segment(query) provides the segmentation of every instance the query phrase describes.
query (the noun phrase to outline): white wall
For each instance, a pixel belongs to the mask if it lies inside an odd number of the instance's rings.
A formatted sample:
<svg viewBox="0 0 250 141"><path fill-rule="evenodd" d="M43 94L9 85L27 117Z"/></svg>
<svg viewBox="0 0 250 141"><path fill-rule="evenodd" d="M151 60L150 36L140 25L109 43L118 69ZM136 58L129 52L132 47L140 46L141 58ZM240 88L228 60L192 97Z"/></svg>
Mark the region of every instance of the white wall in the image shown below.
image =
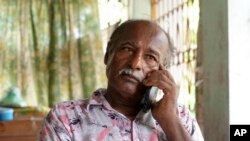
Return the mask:
<svg viewBox="0 0 250 141"><path fill-rule="evenodd" d="M230 105L230 124L250 124L250 114L249 110L250 106L250 0L228 0L229 8L228 6L229 19L229 73L229 77Z"/></svg>
<svg viewBox="0 0 250 141"><path fill-rule="evenodd" d="M151 0L130 0L128 1L129 5L129 19L151 19Z"/></svg>

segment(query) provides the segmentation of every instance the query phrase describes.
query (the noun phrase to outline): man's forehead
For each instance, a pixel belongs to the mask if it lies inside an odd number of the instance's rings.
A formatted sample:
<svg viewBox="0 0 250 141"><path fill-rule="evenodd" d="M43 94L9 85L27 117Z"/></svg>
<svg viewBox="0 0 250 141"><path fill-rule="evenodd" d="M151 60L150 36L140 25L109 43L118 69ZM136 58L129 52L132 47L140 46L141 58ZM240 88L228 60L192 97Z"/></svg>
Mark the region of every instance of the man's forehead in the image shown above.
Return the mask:
<svg viewBox="0 0 250 141"><path fill-rule="evenodd" d="M158 38L158 34L162 34L164 33L163 30L159 29L157 26L145 24L143 23L133 23L135 24L128 25L125 27L124 28L120 34L118 35L120 39L127 38L140 38L138 37L145 38L147 41L150 38ZM165 37L166 39L166 36Z"/></svg>
<svg viewBox="0 0 250 141"><path fill-rule="evenodd" d="M153 26L154 27L148 26L142 26L139 24L137 24L137 25L129 27L127 27L124 31L119 34L118 40L122 41L120 42L124 42L128 41L134 44L134 45L151 44L161 44L168 45L168 40L166 35L164 31L158 28Z"/></svg>
<svg viewBox="0 0 250 141"><path fill-rule="evenodd" d="M122 24L117 28L118 30L113 38L118 44L115 45L117 45L122 44L126 42L128 42L134 45L138 46L142 46L155 47L162 50L168 49L169 45L168 37L163 29L155 23L151 21L143 20L138 20L134 21L128 21Z"/></svg>

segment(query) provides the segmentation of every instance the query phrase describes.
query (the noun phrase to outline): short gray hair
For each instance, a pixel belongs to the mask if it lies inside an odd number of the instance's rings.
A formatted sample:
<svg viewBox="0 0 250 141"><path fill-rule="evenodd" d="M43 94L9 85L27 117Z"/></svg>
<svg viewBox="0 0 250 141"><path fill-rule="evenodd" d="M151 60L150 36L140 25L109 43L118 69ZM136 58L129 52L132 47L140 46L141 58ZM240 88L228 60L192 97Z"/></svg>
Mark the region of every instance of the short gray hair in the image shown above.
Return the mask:
<svg viewBox="0 0 250 141"><path fill-rule="evenodd" d="M124 31L127 26L132 23L143 22L154 25L162 31L163 31L166 36L168 40L169 46L169 50L167 52L167 57L165 57L164 62L164 64L162 64L166 67L169 67L176 51L172 40L169 34L162 28L156 23L152 21L148 20L136 19L132 19L134 20L128 20L124 22L115 28L111 35L107 45L106 51L106 55L108 52L109 56L113 53L113 52L115 48L113 47L112 47L119 39L119 35L121 35Z"/></svg>

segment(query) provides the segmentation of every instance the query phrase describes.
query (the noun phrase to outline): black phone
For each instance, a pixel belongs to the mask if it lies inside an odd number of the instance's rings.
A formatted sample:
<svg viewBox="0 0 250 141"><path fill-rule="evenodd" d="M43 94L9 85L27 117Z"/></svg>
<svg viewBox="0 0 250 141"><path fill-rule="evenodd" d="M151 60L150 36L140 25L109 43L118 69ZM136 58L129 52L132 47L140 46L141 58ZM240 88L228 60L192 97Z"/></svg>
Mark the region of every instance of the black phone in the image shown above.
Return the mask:
<svg viewBox="0 0 250 141"><path fill-rule="evenodd" d="M146 90L141 102L142 110L143 112L147 112L151 107L151 105L157 102L163 97L162 93L160 93L159 89L157 87L151 86L152 87L148 87Z"/></svg>

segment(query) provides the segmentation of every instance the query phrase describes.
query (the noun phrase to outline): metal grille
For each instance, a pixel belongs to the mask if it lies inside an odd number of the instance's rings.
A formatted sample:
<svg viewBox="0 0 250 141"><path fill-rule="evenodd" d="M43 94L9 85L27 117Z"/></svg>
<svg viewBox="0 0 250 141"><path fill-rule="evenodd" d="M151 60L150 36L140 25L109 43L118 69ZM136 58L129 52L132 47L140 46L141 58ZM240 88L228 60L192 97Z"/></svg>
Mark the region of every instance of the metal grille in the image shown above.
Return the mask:
<svg viewBox="0 0 250 141"><path fill-rule="evenodd" d="M197 35L198 21L199 11L198 0L152 0L152 19L156 21L159 25L169 33L172 38L177 52L173 60L170 70L174 76L176 82L180 87L180 91L179 102L189 106L189 108L194 114L195 110L195 74L196 58L197 50L196 52L197 44L196 39Z"/></svg>

